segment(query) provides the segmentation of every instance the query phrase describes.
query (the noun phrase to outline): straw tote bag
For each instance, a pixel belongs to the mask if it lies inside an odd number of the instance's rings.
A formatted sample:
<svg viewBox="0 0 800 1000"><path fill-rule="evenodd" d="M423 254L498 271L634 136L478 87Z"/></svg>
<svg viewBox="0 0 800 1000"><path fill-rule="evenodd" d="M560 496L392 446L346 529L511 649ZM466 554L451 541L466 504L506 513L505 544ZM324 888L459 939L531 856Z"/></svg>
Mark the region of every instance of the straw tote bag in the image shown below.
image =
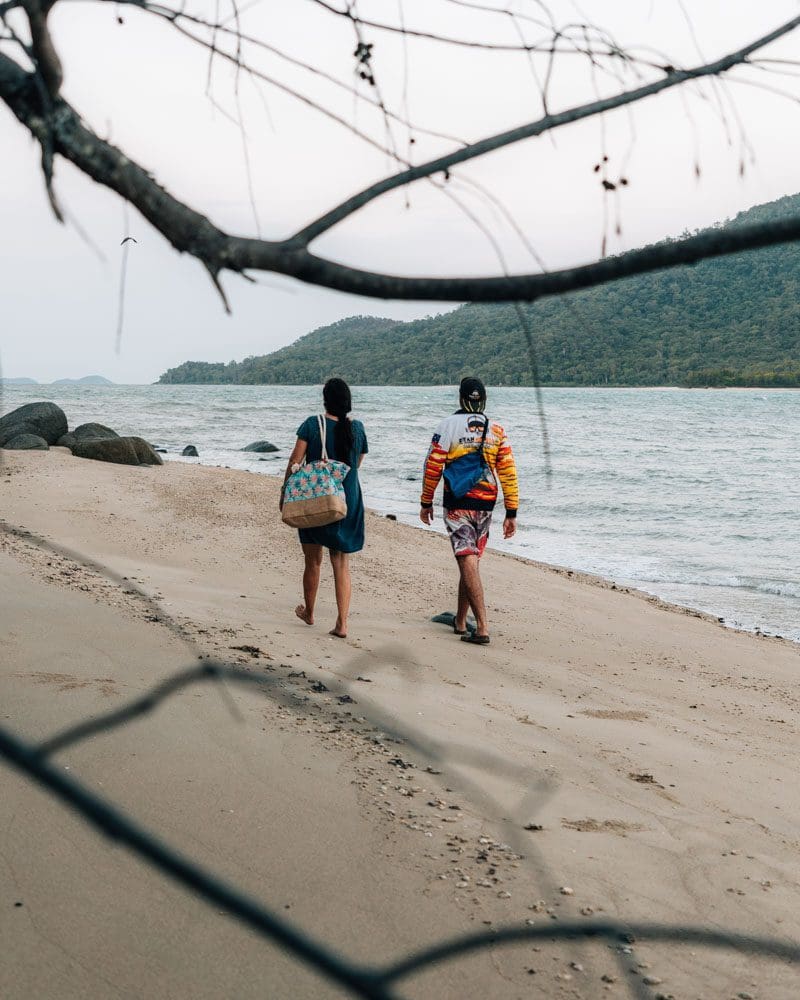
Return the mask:
<svg viewBox="0 0 800 1000"><path fill-rule="evenodd" d="M326 429L324 416L318 414L317 418L321 441L322 459L295 467L284 485L284 499L281 519L293 528L311 528L332 524L347 517L347 506L343 483L350 468L347 464L328 458L326 446Z"/></svg>

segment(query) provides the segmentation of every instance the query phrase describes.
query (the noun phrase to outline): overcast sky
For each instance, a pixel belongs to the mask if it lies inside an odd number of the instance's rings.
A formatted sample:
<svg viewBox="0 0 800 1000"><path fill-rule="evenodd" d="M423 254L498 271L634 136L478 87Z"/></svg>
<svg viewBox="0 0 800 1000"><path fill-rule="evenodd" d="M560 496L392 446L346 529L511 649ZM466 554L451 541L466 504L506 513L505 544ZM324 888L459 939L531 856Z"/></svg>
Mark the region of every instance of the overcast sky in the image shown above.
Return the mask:
<svg viewBox="0 0 800 1000"><path fill-rule="evenodd" d="M797 94L799 80L750 70L735 73L743 82L650 98L630 115L624 110L497 153L455 171L449 188L481 223L425 181L374 204L319 240L313 249L347 263L404 274L486 274L502 270L490 233L512 272L539 270L503 216L465 181L476 181L502 199L548 269L595 259L607 234L609 252L617 252L732 216L746 207L797 192L798 104L755 83ZM37 148L26 131L0 104L0 259L3 374L48 380L98 373L118 382L149 382L183 360L231 360L270 352L319 326L356 313L412 318L453 306L358 299L267 274L254 286L233 275L222 277L234 309L229 318L200 264L176 254L154 229L118 198L58 160L55 183L62 203L94 246L89 246L75 225L57 225L46 201ZM160 19L113 3L61 1L50 18L65 70L64 95L95 130L122 148L177 196L232 233L283 237L363 186L397 168L390 158L274 86L240 77L237 96L233 69L217 58L208 95L209 56ZM365 39L374 43L374 67L385 101L416 124L470 141L541 116L541 101L527 56L450 47L366 29ZM797 0L585 0L584 11L626 45L663 52L675 63L692 64L724 54L797 14ZM354 84L353 28L309 0L263 0L243 9L243 30ZM472 12L447 0L403 0L406 25L485 42L516 42L522 29L531 40L542 36L534 25ZM385 145L384 121L364 103L250 44L243 54L260 71L306 94ZM566 55L556 61L549 109L558 110L613 91L619 84L591 73L585 59ZM131 233L122 345L115 351L122 236ZM631 181L618 198L604 197L593 167L606 149L612 180L623 174ZM416 133L412 153L417 161L448 150L453 143ZM397 18L398 3L360 1L363 17ZM559 24L583 19L579 3L553 0L551 8ZM793 58L800 50L800 32L769 50L771 57ZM515 9L534 17L540 8L533 0L516 0ZM393 133L398 152L408 153L408 129ZM216 3L195 2L186 8L211 17ZM243 119L247 150L235 121ZM248 161L256 216L249 195Z"/></svg>

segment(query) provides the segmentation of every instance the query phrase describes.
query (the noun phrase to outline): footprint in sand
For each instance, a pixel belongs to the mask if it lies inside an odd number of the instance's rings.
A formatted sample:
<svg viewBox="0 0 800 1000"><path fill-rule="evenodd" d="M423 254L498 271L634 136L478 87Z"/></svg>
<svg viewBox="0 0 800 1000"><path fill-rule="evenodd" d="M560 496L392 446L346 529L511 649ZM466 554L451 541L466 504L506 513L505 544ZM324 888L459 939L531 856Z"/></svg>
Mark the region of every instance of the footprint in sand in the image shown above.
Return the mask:
<svg viewBox="0 0 800 1000"><path fill-rule="evenodd" d="M582 715L593 718L613 720L632 721L643 721L649 718L648 714L642 711L628 710L613 710L589 709L581 712Z"/></svg>
<svg viewBox="0 0 800 1000"><path fill-rule="evenodd" d="M641 831L646 828L642 825L637 823L630 823L620 820L611 819L599 820L589 817L582 819L569 820L562 817L561 823L562 827L580 832L598 833L607 832L623 836L629 832Z"/></svg>
<svg viewBox="0 0 800 1000"><path fill-rule="evenodd" d="M34 672L26 674L17 674L16 677L28 678L39 684L45 684L53 686L60 692L86 688L92 686L97 687L102 695L109 696L118 695L115 678L107 678L79 679L73 675L57 673L50 673Z"/></svg>

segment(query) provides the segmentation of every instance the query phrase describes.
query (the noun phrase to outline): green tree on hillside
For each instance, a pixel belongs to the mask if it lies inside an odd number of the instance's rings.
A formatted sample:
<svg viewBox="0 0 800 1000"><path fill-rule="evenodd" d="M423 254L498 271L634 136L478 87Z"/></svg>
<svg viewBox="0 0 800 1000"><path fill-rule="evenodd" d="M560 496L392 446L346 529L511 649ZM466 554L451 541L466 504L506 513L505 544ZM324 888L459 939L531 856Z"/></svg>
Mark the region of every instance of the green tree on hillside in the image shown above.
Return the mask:
<svg viewBox="0 0 800 1000"><path fill-rule="evenodd" d="M726 369L728 379L756 377L753 372L773 372L788 380L800 357L800 248L793 243L701 262L693 267L642 275L523 307L536 342L542 383L552 385L632 385L715 384L704 373ZM315 331L277 352L226 366L212 366L219 382L314 384L336 371L355 384L452 384L477 367L493 385L527 385L533 381L514 305L470 304L448 313L406 323L360 315ZM748 210L721 228L745 227L756 221L776 221L800 213L799 194ZM164 382L207 381L205 370L190 362L161 376Z"/></svg>

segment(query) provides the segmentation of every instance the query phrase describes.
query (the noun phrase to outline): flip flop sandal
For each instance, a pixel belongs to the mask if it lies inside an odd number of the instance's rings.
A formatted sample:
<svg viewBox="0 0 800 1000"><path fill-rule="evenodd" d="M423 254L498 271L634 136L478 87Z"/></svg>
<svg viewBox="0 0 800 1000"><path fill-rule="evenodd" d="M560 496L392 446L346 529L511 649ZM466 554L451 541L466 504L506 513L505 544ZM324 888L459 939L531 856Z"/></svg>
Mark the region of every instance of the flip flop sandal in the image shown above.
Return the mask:
<svg viewBox="0 0 800 1000"><path fill-rule="evenodd" d="M431 618L431 622L447 625L453 627L455 634L460 635L466 634L464 632L455 630L455 614L451 612L444 612ZM476 626L474 619L468 617L466 624L466 631L471 632L475 632Z"/></svg>
<svg viewBox="0 0 800 1000"><path fill-rule="evenodd" d="M490 643L490 635L479 635L474 632L470 633L461 635L461 641L468 642L468 643L484 645Z"/></svg>

